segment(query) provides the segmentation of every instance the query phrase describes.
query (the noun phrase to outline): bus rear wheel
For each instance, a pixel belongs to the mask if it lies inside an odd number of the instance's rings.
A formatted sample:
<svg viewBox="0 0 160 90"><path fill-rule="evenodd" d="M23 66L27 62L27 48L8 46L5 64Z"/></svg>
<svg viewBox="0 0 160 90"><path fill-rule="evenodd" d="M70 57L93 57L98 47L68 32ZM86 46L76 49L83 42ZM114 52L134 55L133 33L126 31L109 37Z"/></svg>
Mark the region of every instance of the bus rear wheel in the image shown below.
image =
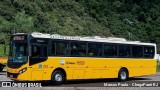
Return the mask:
<svg viewBox="0 0 160 90"><path fill-rule="evenodd" d="M125 69L120 69L119 73L118 74L118 80L121 82L128 80L128 71Z"/></svg>
<svg viewBox="0 0 160 90"><path fill-rule="evenodd" d="M52 76L51 80L53 84L59 85L63 84L64 80L64 74L60 71L56 70L58 71L55 71L52 75Z"/></svg>

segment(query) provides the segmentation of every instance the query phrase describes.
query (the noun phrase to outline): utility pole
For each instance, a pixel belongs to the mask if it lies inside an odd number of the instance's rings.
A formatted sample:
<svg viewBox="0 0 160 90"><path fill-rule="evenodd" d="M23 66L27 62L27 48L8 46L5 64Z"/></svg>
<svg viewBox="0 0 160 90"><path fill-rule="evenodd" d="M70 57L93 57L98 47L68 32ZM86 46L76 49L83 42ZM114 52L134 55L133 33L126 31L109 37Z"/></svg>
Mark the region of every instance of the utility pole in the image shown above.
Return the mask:
<svg viewBox="0 0 160 90"><path fill-rule="evenodd" d="M131 34L132 33L128 32L129 36L129 40L131 40Z"/></svg>

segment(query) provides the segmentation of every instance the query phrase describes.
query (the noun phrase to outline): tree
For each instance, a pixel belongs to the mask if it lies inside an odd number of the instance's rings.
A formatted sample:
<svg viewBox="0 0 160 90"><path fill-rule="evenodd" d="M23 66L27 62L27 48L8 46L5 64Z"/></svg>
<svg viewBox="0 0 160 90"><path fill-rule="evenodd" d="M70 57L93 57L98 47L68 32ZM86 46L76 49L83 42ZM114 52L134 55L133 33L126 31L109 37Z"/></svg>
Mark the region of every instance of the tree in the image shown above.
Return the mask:
<svg viewBox="0 0 160 90"><path fill-rule="evenodd" d="M24 11L20 12L18 12L15 17L14 20L14 31L11 32L18 33L23 32L23 33L27 32L31 32L35 30L33 30L34 28L34 21L33 17L26 15Z"/></svg>
<svg viewBox="0 0 160 90"><path fill-rule="evenodd" d="M13 23L6 20L2 17L0 15L0 33L1 31L0 36L0 44L2 44L3 42L3 44L9 40L9 36L11 29L12 31Z"/></svg>

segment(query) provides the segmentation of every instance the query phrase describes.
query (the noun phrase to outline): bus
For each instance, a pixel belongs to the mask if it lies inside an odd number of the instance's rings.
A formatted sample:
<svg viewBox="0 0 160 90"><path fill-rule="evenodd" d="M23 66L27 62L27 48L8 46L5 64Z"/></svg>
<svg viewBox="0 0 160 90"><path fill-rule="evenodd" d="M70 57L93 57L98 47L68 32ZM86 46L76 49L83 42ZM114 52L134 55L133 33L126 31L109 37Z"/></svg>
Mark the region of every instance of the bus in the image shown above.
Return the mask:
<svg viewBox="0 0 160 90"><path fill-rule="evenodd" d="M82 80L91 79L116 78L120 81L126 81L131 77L135 77L147 75L156 75L156 67L157 63L156 56L156 44L150 43L145 43L138 41L129 41L123 38L119 38L111 37L104 38L97 36L84 37L78 36L65 36L57 34L47 34L34 32L32 33L17 33L12 35L10 39L11 40L9 53L7 65L7 77L12 80L25 81L51 81L56 84L63 84L67 80L75 80L84 79Z"/></svg>
<svg viewBox="0 0 160 90"><path fill-rule="evenodd" d="M6 65L8 59L6 58L8 57L0 57L0 72L2 72Z"/></svg>

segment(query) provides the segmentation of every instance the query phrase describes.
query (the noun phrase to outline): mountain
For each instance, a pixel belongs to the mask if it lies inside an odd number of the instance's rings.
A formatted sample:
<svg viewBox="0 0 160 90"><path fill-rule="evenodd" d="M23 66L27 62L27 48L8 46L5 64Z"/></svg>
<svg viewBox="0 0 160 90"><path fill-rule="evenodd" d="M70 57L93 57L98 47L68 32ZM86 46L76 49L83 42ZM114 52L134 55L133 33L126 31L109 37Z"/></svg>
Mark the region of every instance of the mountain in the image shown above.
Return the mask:
<svg viewBox="0 0 160 90"><path fill-rule="evenodd" d="M9 41L9 36L14 33L27 32L27 33L34 32L40 32L54 34L70 35L91 36L101 36L110 37L108 36L117 37L121 37L125 38L129 40L134 40L139 41L156 43L159 48L160 44L160 4L159 0L0 0L0 43L4 43Z"/></svg>

